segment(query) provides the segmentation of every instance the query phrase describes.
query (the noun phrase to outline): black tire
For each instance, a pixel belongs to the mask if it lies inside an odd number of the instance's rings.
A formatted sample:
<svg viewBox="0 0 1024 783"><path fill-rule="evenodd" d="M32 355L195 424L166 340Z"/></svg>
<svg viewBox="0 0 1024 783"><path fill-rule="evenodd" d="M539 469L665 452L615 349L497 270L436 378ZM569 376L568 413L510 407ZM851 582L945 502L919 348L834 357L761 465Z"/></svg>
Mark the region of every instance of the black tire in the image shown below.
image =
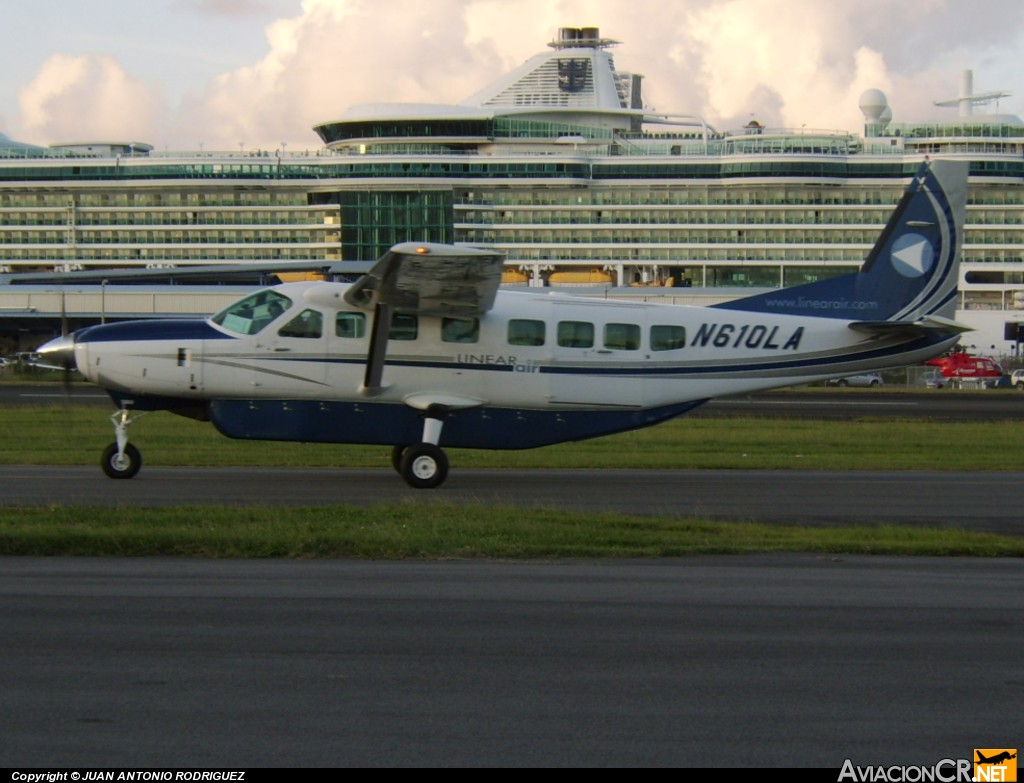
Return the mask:
<svg viewBox="0 0 1024 783"><path fill-rule="evenodd" d="M869 387L876 387L880 386L880 381L876 380L872 380L869 385L871 386Z"/></svg>
<svg viewBox="0 0 1024 783"><path fill-rule="evenodd" d="M1019 390L1024 390L1024 381L1023 381L1016 383L1016 388Z"/></svg>
<svg viewBox="0 0 1024 783"><path fill-rule="evenodd" d="M395 471L401 474L402 471L401 466L401 459L407 447L406 445L396 445L392 447L391 456L391 463Z"/></svg>
<svg viewBox="0 0 1024 783"><path fill-rule="evenodd" d="M848 381L844 379L841 379L836 382L837 387L844 387L848 386Z"/></svg>
<svg viewBox="0 0 1024 783"><path fill-rule="evenodd" d="M417 489L431 489L440 486L446 478L449 466L447 457L442 449L435 445L427 443L421 443L405 448L401 458L400 473L408 485Z"/></svg>
<svg viewBox="0 0 1024 783"><path fill-rule="evenodd" d="M102 451L101 466L105 474L111 479L129 479L134 477L139 471L142 465L141 452L132 444L126 444L123 455L119 457L117 443L112 443Z"/></svg>

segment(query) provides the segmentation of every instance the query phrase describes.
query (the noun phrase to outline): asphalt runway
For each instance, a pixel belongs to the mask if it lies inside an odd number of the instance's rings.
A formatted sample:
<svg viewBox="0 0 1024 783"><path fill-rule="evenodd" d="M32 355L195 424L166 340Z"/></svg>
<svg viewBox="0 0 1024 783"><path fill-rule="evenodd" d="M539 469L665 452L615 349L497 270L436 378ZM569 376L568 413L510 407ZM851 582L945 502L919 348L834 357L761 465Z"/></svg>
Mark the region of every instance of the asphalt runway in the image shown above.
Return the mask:
<svg viewBox="0 0 1024 783"><path fill-rule="evenodd" d="M1024 572L1018 560L781 555L632 561L497 562L211 561L181 559L0 558L1 721L0 767L83 768L586 766L751 768L820 767L835 775L847 759L856 766L934 765L945 759L970 759L975 747L1019 747L1019 727L1011 707L1024 691L1019 649ZM1021 536L1024 526L1024 475L996 473L765 471L479 471L455 463L446 485L434 492L412 491L390 470L245 468L205 469L145 467L133 481L110 481L95 467L0 466L0 507L48 502L114 507L203 503L289 505L394 501L469 502L816 524L896 522L961 527ZM871 416L927 409L915 401L843 393L822 401L808 397L794 411L789 395L715 402L698 415L746 415ZM987 419L1015 416L1016 395L976 397ZM963 402L946 396L930 415L962 417Z"/></svg>
<svg viewBox="0 0 1024 783"><path fill-rule="evenodd" d="M768 555L639 561L493 562L206 561L179 559L7 558L0 560L0 657L1 767L13 768L463 767L821 767L833 781L847 758L856 766L934 765L944 759L971 759L974 747L1018 748L1021 725L1014 706L1024 692L1020 647L1024 571L1017 560Z"/></svg>

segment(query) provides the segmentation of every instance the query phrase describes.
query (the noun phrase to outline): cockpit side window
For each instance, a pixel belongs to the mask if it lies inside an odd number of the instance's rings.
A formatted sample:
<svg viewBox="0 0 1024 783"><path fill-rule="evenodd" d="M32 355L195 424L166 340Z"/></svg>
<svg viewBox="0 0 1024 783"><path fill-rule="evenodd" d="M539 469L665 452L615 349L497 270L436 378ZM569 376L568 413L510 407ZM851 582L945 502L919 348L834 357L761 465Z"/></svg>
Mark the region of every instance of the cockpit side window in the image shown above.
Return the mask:
<svg viewBox="0 0 1024 783"><path fill-rule="evenodd" d="M321 313L312 309L305 309L278 330L278 335L282 337L315 339L321 337L323 318Z"/></svg>
<svg viewBox="0 0 1024 783"><path fill-rule="evenodd" d="M255 335L273 321L281 314L291 307L292 303L289 298L275 291L267 289L248 296L215 315L211 321L230 331L244 335Z"/></svg>

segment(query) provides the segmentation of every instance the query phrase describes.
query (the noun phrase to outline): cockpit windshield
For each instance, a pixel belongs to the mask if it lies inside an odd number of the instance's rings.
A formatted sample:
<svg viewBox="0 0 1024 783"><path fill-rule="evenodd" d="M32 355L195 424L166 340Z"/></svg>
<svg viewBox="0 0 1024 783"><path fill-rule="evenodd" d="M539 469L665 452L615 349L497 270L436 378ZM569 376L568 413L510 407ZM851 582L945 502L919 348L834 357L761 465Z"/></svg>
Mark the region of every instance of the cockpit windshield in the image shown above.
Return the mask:
<svg viewBox="0 0 1024 783"><path fill-rule="evenodd" d="M256 334L291 307L292 301L287 297L268 288L251 295L231 305L211 318L212 322L228 330L239 334L248 335Z"/></svg>

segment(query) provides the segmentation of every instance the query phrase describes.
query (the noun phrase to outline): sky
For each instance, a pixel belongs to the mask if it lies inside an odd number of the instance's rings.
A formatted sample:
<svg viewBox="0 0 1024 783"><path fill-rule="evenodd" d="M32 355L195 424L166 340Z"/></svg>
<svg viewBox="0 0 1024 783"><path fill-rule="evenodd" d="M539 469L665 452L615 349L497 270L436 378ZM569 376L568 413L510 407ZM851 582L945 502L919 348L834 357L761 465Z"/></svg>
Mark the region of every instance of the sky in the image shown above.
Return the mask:
<svg viewBox="0 0 1024 783"><path fill-rule="evenodd" d="M81 141L143 141L161 150L316 149L322 145L311 127L339 117L351 104L399 102L456 104L540 51L545 51L560 27L599 27L602 36L622 42L612 50L618 69L643 74L645 105L654 111L700 115L717 130L736 129L754 119L769 127L863 131L859 97L869 87L884 91L896 121L952 120L957 110L934 107L933 101L958 97L962 71L972 69L975 92L1010 92L989 110L1024 116L1024 3L1019 0L560 0L102 0L36 0L3 4L0 27L0 132L22 142L43 145Z"/></svg>

